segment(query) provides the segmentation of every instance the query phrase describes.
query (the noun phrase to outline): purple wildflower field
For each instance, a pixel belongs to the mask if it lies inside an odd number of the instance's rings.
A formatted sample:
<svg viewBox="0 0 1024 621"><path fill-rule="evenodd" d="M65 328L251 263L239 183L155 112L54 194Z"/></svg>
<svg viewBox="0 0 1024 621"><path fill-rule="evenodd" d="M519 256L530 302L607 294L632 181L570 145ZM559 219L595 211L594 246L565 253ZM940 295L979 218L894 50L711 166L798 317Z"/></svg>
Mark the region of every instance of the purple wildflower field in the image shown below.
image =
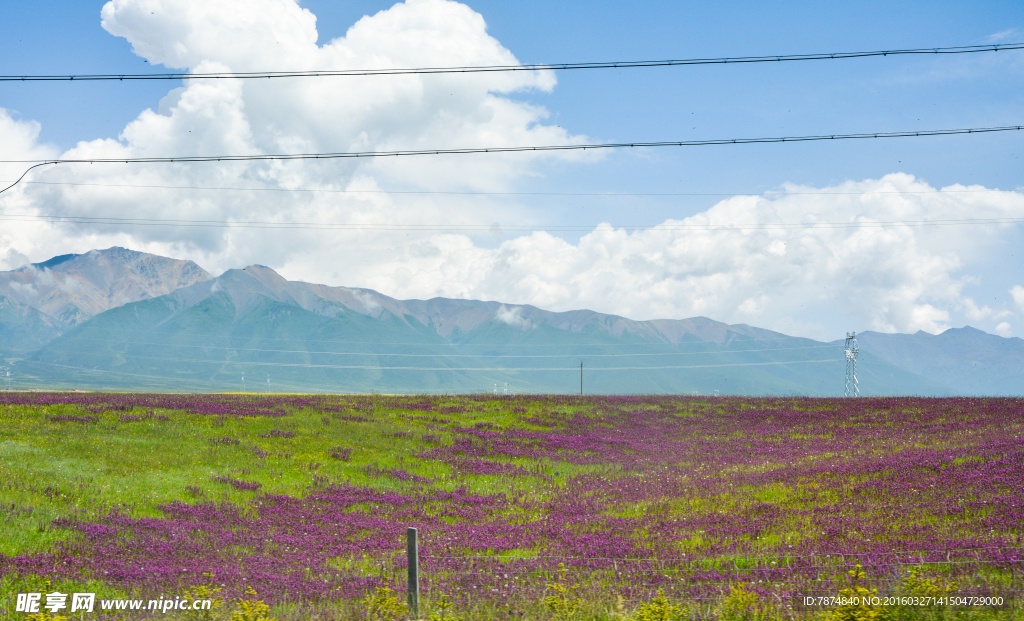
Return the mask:
<svg viewBox="0 0 1024 621"><path fill-rule="evenodd" d="M98 581L122 592L174 592L191 587L216 586L227 597L239 597L251 588L267 603L315 606L361 599L378 587L404 591L406 527L420 529L421 582L425 598L446 596L465 609L484 600L512 615L544 597L559 579L582 598L643 602L663 592L672 602L718 602L738 586L782 612L804 595L835 595L848 584L848 570L860 564L869 587L890 594L912 570L956 586L955 594L1014 596L1020 594L1024 552L1024 400L891 398L833 399L693 397L458 397L0 394L9 419L115 436L150 425L156 442L173 426L200 430L195 451L234 465L181 486L179 498L154 500L149 511L111 503L87 515L69 513L52 521L51 528L63 534L42 549L24 549L0 556L0 576ZM305 478L288 481L284 471L301 472Z"/></svg>

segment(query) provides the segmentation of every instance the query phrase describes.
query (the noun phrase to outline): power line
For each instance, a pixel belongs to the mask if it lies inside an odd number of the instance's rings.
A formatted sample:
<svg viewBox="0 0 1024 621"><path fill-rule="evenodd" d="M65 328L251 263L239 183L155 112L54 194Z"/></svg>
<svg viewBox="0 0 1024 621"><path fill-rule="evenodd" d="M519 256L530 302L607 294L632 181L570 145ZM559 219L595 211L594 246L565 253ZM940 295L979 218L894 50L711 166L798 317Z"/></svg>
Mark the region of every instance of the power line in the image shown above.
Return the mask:
<svg viewBox="0 0 1024 621"><path fill-rule="evenodd" d="M579 354L534 354L530 355L514 354L473 354L417 353L357 352L345 352L267 349L202 345L184 345L180 344L125 341L115 341L83 337L69 337L64 340L101 342L113 345L131 345L156 346L166 348L190 348L269 353L282 353L316 355L349 356L415 357L458 358L558 358L575 357ZM837 344L811 346L709 351L693 352L656 352L600 354L586 354L587 358L668 356L689 355L712 355L757 352L771 352L791 350L820 349L824 348L837 349ZM120 352L98 352L93 355L120 355Z"/></svg>
<svg viewBox="0 0 1024 621"><path fill-rule="evenodd" d="M503 65L405 68L350 69L334 70L191 73L181 72L138 74L21 75L0 75L0 81L104 81L147 80L237 79L258 79L312 77L342 77L394 75L480 73L598 69L621 69L651 67L765 63L821 60L832 60L909 55L944 55L1003 51L1024 49L1024 43L1001 44L832 53L821 53L658 60Z"/></svg>
<svg viewBox="0 0 1024 621"><path fill-rule="evenodd" d="M211 390L234 385L229 381L215 381L190 378L185 379L174 377L156 376L118 371L95 369L70 365L34 361L30 364L60 368L71 369L94 375L109 375L146 378L176 387L180 387L183 382L191 385L202 384L210 386ZM310 394L317 390L318 386L298 384L294 382L278 381L282 385L310 389ZM45 384L46 378L23 380L33 384ZM72 379L58 380L64 384L73 383Z"/></svg>
<svg viewBox="0 0 1024 621"><path fill-rule="evenodd" d="M474 147L468 148L316 153L151 157L117 158L77 158L42 160L0 160L0 163L35 163L39 165L70 163L171 163L300 160L369 158L426 155L447 155L549 151L588 150L645 147L729 145L882 138L922 137L1018 131L1024 129L1023 125L930 130L771 137L674 141L632 142L505 147Z"/></svg>
<svg viewBox="0 0 1024 621"><path fill-rule="evenodd" d="M548 344L502 343L498 345L491 343L454 343L447 341L438 343L361 341L287 338L259 336L256 340L263 341L271 341L329 343L340 343L348 345L365 344L397 346L426 346L465 347L469 346L510 348L515 347L555 347L564 348L565 344ZM677 343L667 342L599 343L577 343L575 347L589 346L644 347L648 346L671 347L686 345L723 345L710 341ZM764 337L759 338L733 333L734 337L730 342L755 342L799 340L822 343L809 338L794 336ZM135 330L124 328L113 328L91 327L96 331L115 332L119 334L128 333L177 335L177 332L149 330ZM244 339L250 338L228 335L203 334L201 338ZM508 306L520 306L515 303ZM112 339L103 339L109 343ZM668 320L672 321L686 321L684 320Z"/></svg>
<svg viewBox="0 0 1024 621"><path fill-rule="evenodd" d="M0 160L0 163L13 163L32 164L16 181L0 191L2 193L17 185L33 169L42 166L75 163L194 163L262 161L323 160L433 155L453 155L588 150L646 147L735 145L740 144L760 144L838 140L919 137L990 133L1022 130L1024 125L1008 126L911 131L816 135L803 136L644 142L555 145L524 147L487 147L443 149L349 152L199 156L114 158L79 158L44 160Z"/></svg>
<svg viewBox="0 0 1024 621"><path fill-rule="evenodd" d="M284 363L250 361L175 358L160 356L143 356L124 353L110 354L86 352L78 355L104 356L115 355L128 359L147 360L242 366L258 366L360 370L397 370L420 371L482 371L527 372L576 371L579 367L429 367L362 365L343 365ZM845 358L825 359L719 364L694 365L591 367L591 371L658 370L759 366L832 362L843 362Z"/></svg>
<svg viewBox="0 0 1024 621"><path fill-rule="evenodd" d="M177 377L155 376L142 374L91 368L63 364L34 361L30 364L50 367L75 370L87 375L136 377L157 380L175 388L190 387L199 384L209 385L211 389L235 387L234 383L227 381L217 381ZM306 390L303 392L296 391L295 394L337 394L365 396L366 392L342 392L335 390L327 391L323 385L309 384L302 384L285 380L278 380L279 385L293 387ZM405 394L410 395L428 394L447 395L451 394L451 389L429 389L418 387ZM46 380L41 378L37 379L22 380L34 385L45 384ZM559 392L545 392L536 390L527 394L554 395L564 394ZM60 380L63 384L73 383L73 379ZM124 385L114 385L115 390ZM690 395L674 395L686 398ZM234 391L225 390L229 393ZM706 397L711 395L700 395Z"/></svg>
<svg viewBox="0 0 1024 621"><path fill-rule="evenodd" d="M691 197L714 196L764 196L770 198L810 195L889 195L966 194L1015 192L1019 190L979 189L949 190L945 189L919 190L867 190L856 192L828 192L824 191L798 192L781 190L730 192L508 192L462 191L400 190L372 190L317 188L230 187L216 186L180 186L137 184L119 184L31 181L23 181L27 185L39 185L152 189L219 191L239 191L297 193L327 193L359 195L364 194L409 195L501 196L526 196L591 197L613 198L620 197ZM15 180L6 179L0 183L9 183Z"/></svg>
<svg viewBox="0 0 1024 621"><path fill-rule="evenodd" d="M47 222L57 224L72 224L191 227L232 229L272 229L342 231L365 231L434 232L439 231L462 232L533 232L537 231L564 232L592 231L597 225L561 225L447 224L343 223L205 220L132 218L48 215L16 213L0 214L0 221L25 222ZM673 231L756 230L830 230L884 228L903 226L909 227L1024 224L1024 218L966 218L961 219L798 223L730 223L686 224L622 224L612 225L617 229Z"/></svg>

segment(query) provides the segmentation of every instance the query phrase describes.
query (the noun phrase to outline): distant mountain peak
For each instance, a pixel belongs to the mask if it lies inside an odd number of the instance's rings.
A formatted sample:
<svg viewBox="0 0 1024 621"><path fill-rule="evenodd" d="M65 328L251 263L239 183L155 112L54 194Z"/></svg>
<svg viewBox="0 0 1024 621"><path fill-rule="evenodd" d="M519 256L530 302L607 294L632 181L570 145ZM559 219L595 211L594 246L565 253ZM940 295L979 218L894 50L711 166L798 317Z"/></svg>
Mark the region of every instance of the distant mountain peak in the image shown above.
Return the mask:
<svg viewBox="0 0 1024 621"><path fill-rule="evenodd" d="M192 261L175 259L115 246L105 249L99 249L80 254L59 255L43 262L33 264L8 272L0 272L0 293L21 304L29 306L66 325L76 325L99 313L134 301L161 296L176 290L212 278L208 273Z"/></svg>
<svg viewBox="0 0 1024 621"><path fill-rule="evenodd" d="M60 267L61 271L72 269L76 263L80 263L101 260L128 263L142 261L152 257L158 260L192 262L185 260L173 259L139 251L133 250L118 246L114 246L106 249L95 249L82 253L72 253L59 255L45 261L37 263L31 263L13 271L50 270Z"/></svg>
<svg viewBox="0 0 1024 621"><path fill-rule="evenodd" d="M979 335L983 334L987 336L993 336L981 330L968 325L961 328L950 328L940 334L939 336L950 333L957 334L966 334Z"/></svg>
<svg viewBox="0 0 1024 621"><path fill-rule="evenodd" d="M262 265L254 264L244 268L241 270L250 276L258 279L276 282L288 282L287 280L273 269Z"/></svg>
<svg viewBox="0 0 1024 621"><path fill-rule="evenodd" d="M31 263L30 266L40 270L51 269L56 266L81 256L78 254L65 254L56 256L46 261L38 263Z"/></svg>

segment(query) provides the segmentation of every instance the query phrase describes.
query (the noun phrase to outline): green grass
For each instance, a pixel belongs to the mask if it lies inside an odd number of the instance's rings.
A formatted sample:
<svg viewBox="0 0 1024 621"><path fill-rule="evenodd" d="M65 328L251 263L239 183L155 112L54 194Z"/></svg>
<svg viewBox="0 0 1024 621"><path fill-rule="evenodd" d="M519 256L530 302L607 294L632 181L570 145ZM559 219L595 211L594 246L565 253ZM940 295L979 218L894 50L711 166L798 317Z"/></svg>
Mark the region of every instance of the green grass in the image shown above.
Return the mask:
<svg viewBox="0 0 1024 621"><path fill-rule="evenodd" d="M379 488L403 488L407 485L388 477L372 477L363 472L366 465L385 469L402 468L413 474L437 479L435 486L453 489L468 484L479 493L511 492L515 485L500 476L456 477L448 465L414 458L415 453L430 447L420 437L431 432L443 442L450 441L449 433L427 428L430 416L410 417L403 412L374 412L374 422L351 422L315 411L297 411L286 417L222 417L171 411L153 412L168 419L120 422L121 411L93 414L65 406L7 406L0 414L0 517L0 553L10 555L46 548L50 543L71 533L46 528L53 519L75 517L85 520L118 508L136 517L159 517L157 506L174 501L194 502L198 499L239 502L263 492L302 497L310 485L322 479L372 485ZM480 421L503 426L513 424L517 416L492 407L459 415L459 423L469 427ZM542 462L528 465L559 483L572 476L601 468ZM259 492L240 491L212 479L215 475L262 483ZM98 423L50 422L51 416L88 414L99 417ZM329 456L336 445L351 449L351 461L343 462ZM276 429L296 434L290 438L260 437ZM393 438L395 432L413 433L411 438ZM269 453L264 459L255 458L255 449ZM239 444L216 443L227 436ZM187 487L200 489L199 494L187 491Z"/></svg>

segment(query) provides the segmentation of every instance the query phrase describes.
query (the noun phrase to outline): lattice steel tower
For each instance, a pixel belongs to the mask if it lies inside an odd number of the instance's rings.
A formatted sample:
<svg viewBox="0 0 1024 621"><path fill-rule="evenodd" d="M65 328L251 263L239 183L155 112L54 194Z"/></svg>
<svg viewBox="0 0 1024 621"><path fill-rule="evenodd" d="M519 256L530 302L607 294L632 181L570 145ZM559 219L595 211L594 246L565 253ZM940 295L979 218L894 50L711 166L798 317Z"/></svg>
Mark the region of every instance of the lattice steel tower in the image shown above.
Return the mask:
<svg viewBox="0 0 1024 621"><path fill-rule="evenodd" d="M859 386L856 373L856 365L859 348L856 338L856 332L848 332L845 343L846 375L844 397L859 397Z"/></svg>

